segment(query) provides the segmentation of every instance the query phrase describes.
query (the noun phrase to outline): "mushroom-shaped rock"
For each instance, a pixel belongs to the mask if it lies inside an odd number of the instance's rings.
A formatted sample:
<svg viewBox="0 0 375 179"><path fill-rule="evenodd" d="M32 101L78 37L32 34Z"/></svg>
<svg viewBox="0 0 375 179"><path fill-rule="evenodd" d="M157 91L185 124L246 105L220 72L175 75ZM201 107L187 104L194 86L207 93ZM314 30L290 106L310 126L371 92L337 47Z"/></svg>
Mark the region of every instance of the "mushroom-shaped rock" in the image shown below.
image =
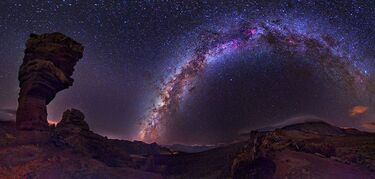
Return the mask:
<svg viewBox="0 0 375 179"><path fill-rule="evenodd" d="M50 34L43 34L41 35L31 34L29 39L27 40L25 53L22 64L19 70L19 81L20 90L18 102L19 102L16 121L17 129L24 130L46 131L48 128L46 105L50 103L58 92L67 88L73 84L73 80L71 77L74 71L74 67L83 54L83 46L77 42L61 33L52 33Z"/></svg>

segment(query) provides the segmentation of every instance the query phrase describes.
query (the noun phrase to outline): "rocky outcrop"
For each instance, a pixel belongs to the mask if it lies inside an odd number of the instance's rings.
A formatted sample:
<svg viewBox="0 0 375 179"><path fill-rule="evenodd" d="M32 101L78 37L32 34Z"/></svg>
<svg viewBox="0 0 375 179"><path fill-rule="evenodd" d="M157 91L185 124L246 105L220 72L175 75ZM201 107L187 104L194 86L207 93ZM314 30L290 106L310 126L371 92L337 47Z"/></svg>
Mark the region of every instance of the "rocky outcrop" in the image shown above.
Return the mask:
<svg viewBox="0 0 375 179"><path fill-rule="evenodd" d="M356 160L368 155L368 148L375 147L367 142L374 139L375 135L367 133L353 132L331 125L322 121L316 122L309 122L290 125L273 131L260 132L254 131L251 134L250 140L247 146L234 157L231 167L231 174L233 178L341 178L337 176L346 176L346 178L370 178L375 176L374 173L369 172L374 166L374 159L366 160ZM352 153L353 148L362 152ZM357 165L366 166L367 171ZM354 162L347 158L353 158L355 154ZM323 165L326 170L321 170ZM323 172L325 171L335 171L333 172Z"/></svg>
<svg viewBox="0 0 375 179"><path fill-rule="evenodd" d="M63 114L62 120L58 123L55 130L61 133L63 132L71 134L74 133L78 133L82 131L90 132L89 126L85 120L83 119L85 118L84 114L80 111L76 109L72 109L65 111Z"/></svg>
<svg viewBox="0 0 375 179"><path fill-rule="evenodd" d="M271 134L253 131L250 136L249 144L234 158L231 168L231 174L233 178L272 178L275 172L276 168L276 164L272 161L273 151L272 144L281 139L280 138L276 138Z"/></svg>
<svg viewBox="0 0 375 179"><path fill-rule="evenodd" d="M137 141L132 142L128 141L109 139L97 134L90 130L89 126L84 119L85 117L83 113L76 109L71 109L64 112L62 119L56 126L53 131L53 135L50 141L56 146L70 148L81 154L98 160L112 167L122 167L143 168L147 161L147 157L130 157L135 155L140 156L158 155L162 153L171 153L168 149L160 146L155 143L153 144L148 144Z"/></svg>
<svg viewBox="0 0 375 179"><path fill-rule="evenodd" d="M73 80L71 77L74 71L74 67L80 58L82 58L83 46L72 39L60 33L52 33L50 34L43 34L41 35L31 34L26 44L25 56L24 57L23 62L19 70L20 93L19 94L17 114L16 121L17 129L23 130L46 131L48 128L46 105L50 103L58 92L67 88L73 84Z"/></svg>
<svg viewBox="0 0 375 179"><path fill-rule="evenodd" d="M76 109L71 109L64 112L62 119L56 126L53 131L53 135L50 141L57 146L64 148L64 147L68 147L81 154L101 161L111 166L128 166L129 156L127 152L122 150L113 145L110 145L109 140L105 137L98 135L91 131L88 124L84 120L85 116L82 112Z"/></svg>

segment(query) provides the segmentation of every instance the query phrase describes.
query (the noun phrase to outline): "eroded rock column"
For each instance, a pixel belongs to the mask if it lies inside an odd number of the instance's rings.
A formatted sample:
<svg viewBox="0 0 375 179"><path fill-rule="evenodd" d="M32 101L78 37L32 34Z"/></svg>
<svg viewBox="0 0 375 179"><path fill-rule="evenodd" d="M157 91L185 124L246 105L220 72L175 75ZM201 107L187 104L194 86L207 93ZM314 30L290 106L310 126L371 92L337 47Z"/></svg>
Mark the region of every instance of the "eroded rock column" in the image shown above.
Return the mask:
<svg viewBox="0 0 375 179"><path fill-rule="evenodd" d="M59 91L66 89L73 84L73 80L71 77L74 71L74 67L78 61L82 58L84 47L79 43L61 33L52 33L50 34L43 34L41 35L31 34L26 43L25 55L23 59L23 62L19 70L20 93L19 94L17 114L16 121L17 129L21 130L44 131L48 130L47 111L46 107L54 98Z"/></svg>

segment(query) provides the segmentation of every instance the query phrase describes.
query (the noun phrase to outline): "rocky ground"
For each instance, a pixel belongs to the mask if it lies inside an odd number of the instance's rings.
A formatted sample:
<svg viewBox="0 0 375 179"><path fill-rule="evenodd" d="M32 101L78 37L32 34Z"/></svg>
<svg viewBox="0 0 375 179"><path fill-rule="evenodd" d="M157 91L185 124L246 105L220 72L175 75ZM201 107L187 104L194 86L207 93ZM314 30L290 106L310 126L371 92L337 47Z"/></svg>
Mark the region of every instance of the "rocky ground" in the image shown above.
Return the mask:
<svg viewBox="0 0 375 179"><path fill-rule="evenodd" d="M148 178L162 178L162 174L147 172L147 156L155 154L170 153L168 149L160 147L155 144L147 144L140 142L135 142L115 140L108 139L92 132L85 121L82 113L73 109L65 112L62 121L56 126L52 126L48 135L49 139L43 142L25 142L25 140L18 140L17 137L26 137L23 133L19 134L15 129L15 122L1 122L0 129L0 178Z"/></svg>
<svg viewBox="0 0 375 179"><path fill-rule="evenodd" d="M246 141L226 145L202 152L194 153L189 153L174 151L156 144L109 139L90 131L88 124L84 120L84 116L80 111L72 109L65 112L60 123L51 127L47 140L43 142L28 142L16 139L23 136L16 132L14 122L0 122L0 178L152 178L375 178L375 134L363 132L353 129L342 129L323 122L310 122L292 125L270 131L252 132Z"/></svg>

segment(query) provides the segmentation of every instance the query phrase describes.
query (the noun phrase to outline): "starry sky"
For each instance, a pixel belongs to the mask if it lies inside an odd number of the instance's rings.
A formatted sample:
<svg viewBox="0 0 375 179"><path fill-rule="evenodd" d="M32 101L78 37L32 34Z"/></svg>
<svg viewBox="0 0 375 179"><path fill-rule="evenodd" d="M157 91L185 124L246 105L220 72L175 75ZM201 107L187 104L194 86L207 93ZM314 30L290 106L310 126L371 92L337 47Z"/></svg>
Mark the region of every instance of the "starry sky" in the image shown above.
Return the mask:
<svg viewBox="0 0 375 179"><path fill-rule="evenodd" d="M96 0L90 1L68 0L42 1L38 0L2 0L0 4L0 119L13 119L17 103L18 83L17 78L18 68L22 62L24 45L30 33L62 32L85 45L84 58L78 63L74 76L75 82L72 87L59 93L53 102L48 106L49 120L59 121L63 112L69 108L76 108L83 111L92 130L112 138L144 140L148 142L198 144L211 144L234 141L241 133L254 129L286 123L291 120L313 118L327 121L342 127L354 127L370 131L375 130L375 116L373 99L375 64L375 3L371 1L348 0L326 1L289 0L281 1L240 1L236 2L218 1L112 1Z"/></svg>

